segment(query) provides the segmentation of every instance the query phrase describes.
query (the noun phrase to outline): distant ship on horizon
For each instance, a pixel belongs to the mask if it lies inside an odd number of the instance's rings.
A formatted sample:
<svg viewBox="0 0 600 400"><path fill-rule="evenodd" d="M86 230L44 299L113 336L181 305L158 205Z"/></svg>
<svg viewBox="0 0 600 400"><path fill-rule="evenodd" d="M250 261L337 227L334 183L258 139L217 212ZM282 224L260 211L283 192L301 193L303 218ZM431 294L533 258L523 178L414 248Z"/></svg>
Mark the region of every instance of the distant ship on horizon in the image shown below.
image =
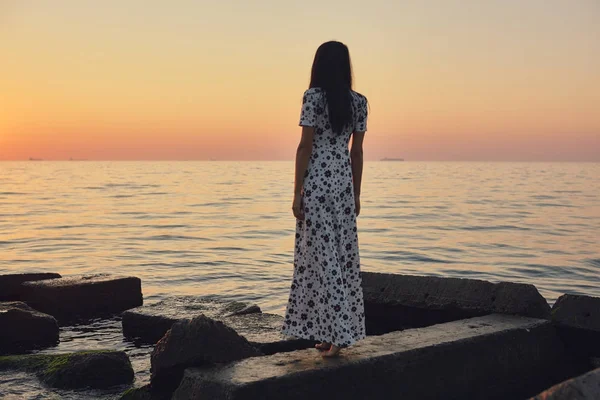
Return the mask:
<svg viewBox="0 0 600 400"><path fill-rule="evenodd" d="M29 161L43 161L43 159L41 158L37 158L29 157Z"/></svg>
<svg viewBox="0 0 600 400"><path fill-rule="evenodd" d="M404 161L404 159L402 158L390 158L386 157L379 160L382 161Z"/></svg>

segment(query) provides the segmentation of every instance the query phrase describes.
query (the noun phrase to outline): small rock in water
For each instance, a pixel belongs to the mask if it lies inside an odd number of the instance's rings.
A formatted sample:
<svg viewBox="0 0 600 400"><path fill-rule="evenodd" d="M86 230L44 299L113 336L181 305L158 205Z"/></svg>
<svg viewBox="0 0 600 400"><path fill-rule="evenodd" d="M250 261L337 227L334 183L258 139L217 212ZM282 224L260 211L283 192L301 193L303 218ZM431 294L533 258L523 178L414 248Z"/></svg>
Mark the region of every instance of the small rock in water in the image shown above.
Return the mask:
<svg viewBox="0 0 600 400"><path fill-rule="evenodd" d="M169 387L174 389L181 379L185 368L193 366L202 366L228 362L263 355L245 339L221 322L213 320L205 316L200 316L190 320L183 320L175 323L167 333L156 345L151 357L152 384L158 387Z"/></svg>
<svg viewBox="0 0 600 400"><path fill-rule="evenodd" d="M247 315L245 314L261 313L262 311L258 305L254 304L249 304L241 302L232 302L225 306L224 310L227 314L224 316Z"/></svg>
<svg viewBox="0 0 600 400"><path fill-rule="evenodd" d="M34 373L44 383L51 387L63 389L74 389L83 388L104 389L118 385L131 383L134 378L134 372L128 357L123 351L90 351L53 355L36 355L6 356L0 357L0 370L21 370Z"/></svg>
<svg viewBox="0 0 600 400"><path fill-rule="evenodd" d="M33 309L24 303L19 302L0 303L0 354L14 354L29 350L56 345L59 339L59 328L56 319L49 315L40 312Z"/></svg>
<svg viewBox="0 0 600 400"><path fill-rule="evenodd" d="M22 298L34 308L57 318L61 324L72 321L78 318L86 318L114 314L143 304L143 298L141 290L141 282L139 278L99 274L93 275L63 278L31 282L27 282L22 285L23 289Z"/></svg>

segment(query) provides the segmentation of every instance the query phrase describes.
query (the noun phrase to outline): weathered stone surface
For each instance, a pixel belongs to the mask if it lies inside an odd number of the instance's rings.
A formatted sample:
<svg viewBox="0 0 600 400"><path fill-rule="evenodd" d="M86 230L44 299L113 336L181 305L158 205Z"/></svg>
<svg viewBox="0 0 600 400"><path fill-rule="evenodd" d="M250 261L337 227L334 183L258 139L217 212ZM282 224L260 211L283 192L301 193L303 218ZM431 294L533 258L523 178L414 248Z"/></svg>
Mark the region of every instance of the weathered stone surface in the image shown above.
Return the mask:
<svg viewBox="0 0 600 400"><path fill-rule="evenodd" d="M126 277L102 274L94 275L71 277L57 279L23 283L23 299L34 308L54 316L62 323L71 321L78 318L84 318L107 315L139 306L143 303L140 279L135 277Z"/></svg>
<svg viewBox="0 0 600 400"><path fill-rule="evenodd" d="M21 290L22 292L21 284L25 282L61 278L61 275L54 273L26 273L24 274L12 274L0 275L0 301L16 301L21 300Z"/></svg>
<svg viewBox="0 0 600 400"><path fill-rule="evenodd" d="M0 304L0 354L14 354L33 349L56 345L59 339L59 328L57 322L54 317L40 312L33 309L24 303L20 302L4 302Z"/></svg>
<svg viewBox="0 0 600 400"><path fill-rule="evenodd" d="M262 313L257 305L240 302L227 302L210 297L181 296L166 299L160 302L125 311L122 315L123 332L125 337L135 339L145 343L156 343L171 327L175 322L185 319L190 319L202 315L223 322L248 340L264 354L271 354L277 352L294 350L311 347L314 342L299 339L285 338L281 335L281 327L283 323L283 317L273 314Z"/></svg>
<svg viewBox="0 0 600 400"><path fill-rule="evenodd" d="M600 399L600 369L597 369L581 376L563 382L552 387L532 398L532 400L595 400Z"/></svg>
<svg viewBox="0 0 600 400"><path fill-rule="evenodd" d="M560 334L563 338L570 350L575 352L583 356L600 356L600 298L588 296L565 294L556 301L552 309L552 320L557 325Z"/></svg>
<svg viewBox="0 0 600 400"><path fill-rule="evenodd" d="M191 368L187 369L179 387L174 394L173 400L198 398L216 400L276 399L299 400L310 399L314 400L338 398L353 399L492 399L526 398L573 374L565 350L550 321L515 316L495 314L427 327L368 337L345 351L336 359L323 359L316 350L310 349L251 358L207 369Z"/></svg>
<svg viewBox="0 0 600 400"><path fill-rule="evenodd" d="M41 381L52 387L68 389L89 388L102 389L118 385L132 383L134 376L134 372L127 356L124 352L112 351L93 351L61 354L11 356L0 357L0 370L22 370L35 373Z"/></svg>
<svg viewBox="0 0 600 400"><path fill-rule="evenodd" d="M533 285L504 282L495 284L481 280L416 276L363 272L362 279L367 329L367 334L379 334L403 329L429 326L435 324L494 313L510 314L545 319L550 319L550 306Z"/></svg>
<svg viewBox="0 0 600 400"><path fill-rule="evenodd" d="M189 320L184 320L176 322L160 341L156 345L151 356L151 383L157 387L176 387L181 378L184 369L191 366L202 366L220 363L225 363L245 358L262 355L261 353L244 338L220 321L216 321L204 316L200 316Z"/></svg>
<svg viewBox="0 0 600 400"><path fill-rule="evenodd" d="M122 313L123 332L125 337L139 339L144 342L153 344L162 338L175 322L185 319L191 319L200 315L204 315L212 319L221 319L227 316L261 313L260 309L257 305L240 302L229 302L210 297L184 296L176 296L151 304L145 305Z"/></svg>

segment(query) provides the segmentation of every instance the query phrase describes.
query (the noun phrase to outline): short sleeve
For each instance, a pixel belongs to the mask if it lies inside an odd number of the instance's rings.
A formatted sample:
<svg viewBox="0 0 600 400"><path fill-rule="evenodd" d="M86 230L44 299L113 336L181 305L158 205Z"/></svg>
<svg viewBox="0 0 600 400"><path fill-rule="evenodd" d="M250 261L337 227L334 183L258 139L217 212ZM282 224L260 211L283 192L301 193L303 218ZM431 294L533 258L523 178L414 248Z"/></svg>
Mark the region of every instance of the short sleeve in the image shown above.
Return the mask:
<svg viewBox="0 0 600 400"><path fill-rule="evenodd" d="M317 114L316 110L317 104L317 94L314 90L310 89L305 91L303 97L299 125L307 127L315 127L317 122Z"/></svg>
<svg viewBox="0 0 600 400"><path fill-rule="evenodd" d="M356 123L355 122L354 132L366 132L367 130L368 109L367 100L365 96L360 96L358 103Z"/></svg>

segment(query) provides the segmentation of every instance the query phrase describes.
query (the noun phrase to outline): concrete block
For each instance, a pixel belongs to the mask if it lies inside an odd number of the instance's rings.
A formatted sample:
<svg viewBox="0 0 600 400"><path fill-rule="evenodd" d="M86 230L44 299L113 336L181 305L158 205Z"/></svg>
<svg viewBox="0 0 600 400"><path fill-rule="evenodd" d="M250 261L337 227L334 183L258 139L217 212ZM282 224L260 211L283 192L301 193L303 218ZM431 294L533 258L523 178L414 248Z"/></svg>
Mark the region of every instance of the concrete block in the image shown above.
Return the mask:
<svg viewBox="0 0 600 400"><path fill-rule="evenodd" d="M544 319L550 319L550 306L533 285L506 282L494 284L486 281L469 279L432 277L362 272L362 284L364 296L367 334L378 334L410 328L423 327L456 320L495 313L509 314Z"/></svg>
<svg viewBox="0 0 600 400"><path fill-rule="evenodd" d="M61 324L81 318L97 317L116 313L139 306L143 303L140 278L100 274L96 275L71 277L23 283L23 290L22 297L29 305L38 310L56 317Z"/></svg>

